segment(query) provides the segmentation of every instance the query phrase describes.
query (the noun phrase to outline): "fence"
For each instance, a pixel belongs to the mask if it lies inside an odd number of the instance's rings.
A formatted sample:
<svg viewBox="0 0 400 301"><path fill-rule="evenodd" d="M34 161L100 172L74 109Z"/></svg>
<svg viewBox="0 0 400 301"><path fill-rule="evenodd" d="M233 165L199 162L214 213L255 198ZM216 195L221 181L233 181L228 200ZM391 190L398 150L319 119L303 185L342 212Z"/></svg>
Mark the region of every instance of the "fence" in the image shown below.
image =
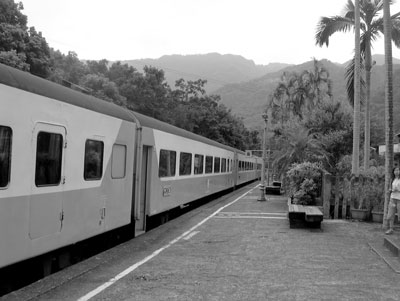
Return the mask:
<svg viewBox="0 0 400 301"><path fill-rule="evenodd" d="M334 176L330 174L324 174L322 182L322 191L321 195L324 218L331 219L343 219L351 217L350 209L353 208L367 209L371 212L373 209L383 211L384 191L384 185L385 181L384 177L375 176L373 177L364 177L360 175L358 179L354 178Z"/></svg>

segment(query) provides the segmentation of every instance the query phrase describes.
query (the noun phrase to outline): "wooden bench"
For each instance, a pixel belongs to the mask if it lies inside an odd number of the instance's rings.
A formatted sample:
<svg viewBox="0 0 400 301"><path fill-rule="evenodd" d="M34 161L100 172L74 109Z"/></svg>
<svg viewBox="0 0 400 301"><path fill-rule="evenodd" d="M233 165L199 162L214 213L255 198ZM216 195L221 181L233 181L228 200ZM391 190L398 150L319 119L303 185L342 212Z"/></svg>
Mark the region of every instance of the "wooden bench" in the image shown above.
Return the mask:
<svg viewBox="0 0 400 301"><path fill-rule="evenodd" d="M323 214L319 208L315 206L308 206L293 204L292 205L291 200L289 197L288 204L288 216L290 224L290 228L294 228L298 226L303 226L314 228L320 228L323 220Z"/></svg>
<svg viewBox="0 0 400 301"><path fill-rule="evenodd" d="M281 193L281 182L275 181L273 181L272 186L266 186L265 189L265 193L268 194L275 194L280 195Z"/></svg>

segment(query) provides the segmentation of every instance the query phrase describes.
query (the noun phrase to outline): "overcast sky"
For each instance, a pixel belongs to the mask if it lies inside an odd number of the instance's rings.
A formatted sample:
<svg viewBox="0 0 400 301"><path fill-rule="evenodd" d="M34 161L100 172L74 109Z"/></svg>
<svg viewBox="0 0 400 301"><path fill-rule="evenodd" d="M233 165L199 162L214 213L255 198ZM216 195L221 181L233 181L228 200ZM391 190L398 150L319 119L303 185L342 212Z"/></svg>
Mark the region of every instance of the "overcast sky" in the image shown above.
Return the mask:
<svg viewBox="0 0 400 301"><path fill-rule="evenodd" d="M352 33L338 33L331 38L329 48L315 46L314 38L317 23L321 16L340 15L347 0L159 0L21 0L25 8L22 12L28 16L28 25L33 26L43 34L50 46L66 54L70 50L76 52L80 59L98 60L104 58L110 61L149 58L158 58L163 55L176 54L204 54L212 52L223 54L236 54L252 60L257 64L265 64L276 62L299 64L308 61L314 57L318 59L326 58L334 62L342 63L353 57L354 37ZM384 53L383 38L374 43L373 53ZM400 11L400 1L390 7L392 14ZM393 46L393 56L400 59L400 51Z"/></svg>

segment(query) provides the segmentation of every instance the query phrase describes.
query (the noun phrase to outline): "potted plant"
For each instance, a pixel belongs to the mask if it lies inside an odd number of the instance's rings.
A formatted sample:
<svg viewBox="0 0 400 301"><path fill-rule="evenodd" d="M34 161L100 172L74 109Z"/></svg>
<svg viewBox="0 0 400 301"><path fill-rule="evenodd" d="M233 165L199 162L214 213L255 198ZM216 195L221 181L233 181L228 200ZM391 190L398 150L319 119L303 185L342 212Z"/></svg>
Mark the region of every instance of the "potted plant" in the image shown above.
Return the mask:
<svg viewBox="0 0 400 301"><path fill-rule="evenodd" d="M379 214L372 214L372 212L383 211L381 208L383 207L383 189L384 185L382 181L382 177L384 174L384 170L379 167L372 166L366 171L361 170L359 179L352 182L356 192L352 197L354 202L354 206L351 210L352 218L360 220L368 220L371 216L376 218Z"/></svg>

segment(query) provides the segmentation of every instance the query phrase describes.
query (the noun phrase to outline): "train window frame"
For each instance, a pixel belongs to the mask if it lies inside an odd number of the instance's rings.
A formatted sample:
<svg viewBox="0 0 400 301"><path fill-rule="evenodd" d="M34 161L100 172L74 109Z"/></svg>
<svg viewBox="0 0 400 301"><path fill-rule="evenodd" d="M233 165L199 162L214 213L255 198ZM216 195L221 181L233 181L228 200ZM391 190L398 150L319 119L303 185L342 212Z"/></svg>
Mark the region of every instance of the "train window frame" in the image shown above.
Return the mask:
<svg viewBox="0 0 400 301"><path fill-rule="evenodd" d="M161 178L174 177L176 174L176 167L177 155L176 157L177 152L173 150L161 149L160 148L159 163L159 169L158 174L160 179ZM166 168L162 169L161 166L163 162L164 164L164 158L168 159L167 160L167 164ZM165 174L161 174L164 169L166 172ZM169 169L168 166L168 160L170 160ZM172 162L171 159L171 155L175 155L173 156L172 157ZM164 156L167 155L167 157Z"/></svg>
<svg viewBox="0 0 400 301"><path fill-rule="evenodd" d="M226 158L222 158L221 161L221 172L224 173L226 172Z"/></svg>
<svg viewBox="0 0 400 301"><path fill-rule="evenodd" d="M199 154L195 154L194 159L194 173L195 175L199 175L203 174L204 170L204 155Z"/></svg>
<svg viewBox="0 0 400 301"><path fill-rule="evenodd" d="M101 180L103 176L103 172L104 148L104 142L100 140L92 139L86 139L85 143L84 158L84 164L83 177L85 181L97 181ZM89 155L88 152L88 143L93 143L97 144L101 146L101 150L100 163L98 167L96 163L96 170L94 175L89 174L88 164L89 164L93 163L87 161Z"/></svg>
<svg viewBox="0 0 400 301"><path fill-rule="evenodd" d="M48 131L40 131L37 133L36 142L35 165L35 185L38 187L59 186L61 182L62 176L63 153L64 143L64 138L62 134ZM47 139L49 143L48 143L47 147L50 151L50 148L55 151L50 154L48 152L46 153L40 149L45 146L45 145L39 141L41 140L45 142L46 137L43 135L47 135L52 137L61 138L61 139L55 142L59 145L54 145L54 142L50 142L51 138ZM52 160L55 166L50 166L45 162L48 162ZM48 175L51 172L54 176ZM52 178L48 180L44 180L47 178ZM54 146L50 146L51 143Z"/></svg>
<svg viewBox="0 0 400 301"><path fill-rule="evenodd" d="M212 174L213 172L213 156L206 156L205 163L205 174Z"/></svg>
<svg viewBox="0 0 400 301"><path fill-rule="evenodd" d="M180 152L179 159L179 176L188 176L192 174L192 165L193 157L192 153L184 152Z"/></svg>
<svg viewBox="0 0 400 301"><path fill-rule="evenodd" d="M0 190L7 189L9 186L11 179L11 167L12 161L11 163L12 153L12 145L13 131L11 127L3 125L0 125ZM3 176L5 181L2 184ZM2 129L6 131L8 132L3 132ZM4 143L2 142L7 141ZM7 136L8 133L8 138ZM7 142L8 139L8 144Z"/></svg>
<svg viewBox="0 0 400 301"><path fill-rule="evenodd" d="M116 144L113 144L111 160L111 178L114 179L122 179L126 177L126 165L127 149L127 145L115 143Z"/></svg>
<svg viewBox="0 0 400 301"><path fill-rule="evenodd" d="M215 157L214 160L214 173L220 173L221 167L221 158L219 157Z"/></svg>

